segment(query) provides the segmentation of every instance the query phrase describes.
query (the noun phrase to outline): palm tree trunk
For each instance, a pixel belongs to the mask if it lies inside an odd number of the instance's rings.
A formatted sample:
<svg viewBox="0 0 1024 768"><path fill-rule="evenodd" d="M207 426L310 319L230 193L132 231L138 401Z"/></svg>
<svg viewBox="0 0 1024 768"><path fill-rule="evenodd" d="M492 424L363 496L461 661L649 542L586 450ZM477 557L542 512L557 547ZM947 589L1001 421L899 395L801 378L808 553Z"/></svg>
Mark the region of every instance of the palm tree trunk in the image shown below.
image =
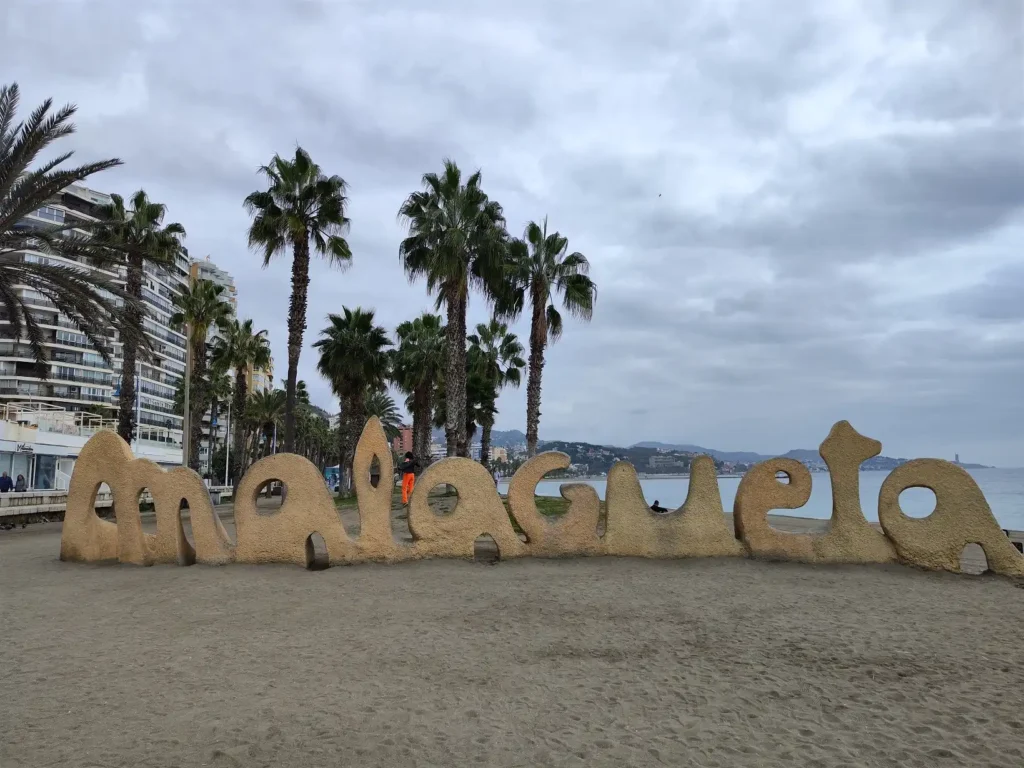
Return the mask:
<svg viewBox="0 0 1024 768"><path fill-rule="evenodd" d="M481 418L481 450L480 463L486 468L490 469L489 464L489 456L490 450L491 434L493 423L493 419L488 415Z"/></svg>
<svg viewBox="0 0 1024 768"><path fill-rule="evenodd" d="M541 379L544 362L544 350L547 338L547 331L544 313L546 301L537 301L538 297L534 296L531 326L529 367L527 389L527 429L526 436L528 457L533 457L537 451L541 393Z"/></svg>
<svg viewBox="0 0 1024 768"><path fill-rule="evenodd" d="M205 338L193 340L192 349L192 372L190 386L190 408L191 412L189 433L189 467L198 473L200 469L200 448L203 430L202 420L206 407L206 392L205 371L206 367L205 352Z"/></svg>
<svg viewBox="0 0 1024 768"><path fill-rule="evenodd" d="M309 249L308 236L304 234L295 241L292 268L292 290L289 307L288 326L288 368L286 388L285 430L284 451L290 453L294 452L295 433L295 414L297 371L306 323L307 299L309 279Z"/></svg>
<svg viewBox="0 0 1024 768"><path fill-rule="evenodd" d="M350 489L354 489L353 463L355 448L362 431L365 426L366 418L365 393L360 392L350 397L350 416L347 424L345 449L346 453L346 463L343 469L346 473Z"/></svg>
<svg viewBox="0 0 1024 768"><path fill-rule="evenodd" d="M244 408L247 395L247 385L246 372L245 368L238 368L236 373L232 407L232 424L234 452L232 456L232 487L236 488L240 480L245 467Z"/></svg>
<svg viewBox="0 0 1024 768"><path fill-rule="evenodd" d="M467 456L466 419L467 399L466 344L466 296L461 294L449 297L447 304L447 320L446 333L448 349L448 357L445 378L446 410L446 435L448 456Z"/></svg>
<svg viewBox="0 0 1024 768"><path fill-rule="evenodd" d="M130 445L135 435L136 423L136 400L137 346L125 339L122 348L122 366L119 398L118 435ZM130 297L134 298L136 303L125 306L125 318L134 334L141 336L143 319L142 312L142 285L143 273L142 256L132 254L128 259L125 291Z"/></svg>
<svg viewBox="0 0 1024 768"><path fill-rule="evenodd" d="M432 406L431 399L432 385L428 384L422 386L415 391L414 396L413 425L414 429L413 442L413 451L420 468L424 468L428 465L430 457L430 438L432 429Z"/></svg>

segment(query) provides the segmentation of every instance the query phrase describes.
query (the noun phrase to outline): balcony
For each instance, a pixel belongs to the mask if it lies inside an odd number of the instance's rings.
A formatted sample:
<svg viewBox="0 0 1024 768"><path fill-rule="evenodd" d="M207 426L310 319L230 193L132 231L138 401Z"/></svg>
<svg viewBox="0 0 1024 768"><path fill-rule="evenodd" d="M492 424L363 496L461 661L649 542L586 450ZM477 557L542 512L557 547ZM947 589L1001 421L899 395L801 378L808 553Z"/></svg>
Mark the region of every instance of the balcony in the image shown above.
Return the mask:
<svg viewBox="0 0 1024 768"><path fill-rule="evenodd" d="M144 323L143 329L145 333L152 335L153 337L181 347L185 347L186 341L184 335L170 332L161 328L155 327L153 323Z"/></svg>
<svg viewBox="0 0 1024 768"><path fill-rule="evenodd" d="M102 374L76 369L71 369L61 366L51 366L50 379L53 380L79 382L91 385L112 387L112 376L109 374Z"/></svg>

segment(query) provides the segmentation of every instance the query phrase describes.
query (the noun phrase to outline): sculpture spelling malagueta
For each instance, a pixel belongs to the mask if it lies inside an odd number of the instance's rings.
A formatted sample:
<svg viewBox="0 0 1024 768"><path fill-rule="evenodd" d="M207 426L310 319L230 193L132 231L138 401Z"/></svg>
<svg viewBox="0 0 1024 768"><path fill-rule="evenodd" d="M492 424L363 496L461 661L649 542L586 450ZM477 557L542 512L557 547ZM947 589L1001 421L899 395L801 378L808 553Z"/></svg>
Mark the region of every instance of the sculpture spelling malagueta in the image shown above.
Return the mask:
<svg viewBox="0 0 1024 768"><path fill-rule="evenodd" d="M236 540L233 544L216 514L200 476L187 468L164 470L148 460L137 459L114 432L102 431L89 440L76 463L68 496L60 553L61 560L153 564L292 563L309 567L313 561L312 534L323 536L331 565L438 558L473 558L475 539L486 533L494 539L502 559L525 557L620 556L675 558L735 556L822 563L903 563L929 569L960 572L960 553L967 543L981 545L992 572L1024 578L1024 560L1000 528L974 479L958 465L935 459L918 459L898 467L884 481L879 496L880 531L866 521L859 500L859 468L862 461L881 453L881 444L856 432L848 422L838 421L820 447L832 480L833 514L826 534L789 534L771 528L767 515L771 510L799 508L810 498L811 475L800 462L778 458L759 463L744 476L736 493L732 531L724 513L713 463L707 456L694 459L686 502L676 511L655 516L648 508L633 466L620 461L608 473L605 528L601 531L600 502L594 489L584 484L563 484L560 492L570 503L566 513L554 519L540 515L534 501L535 485L549 472L569 466L567 455L549 451L527 461L510 480L507 513L489 473L478 463L462 458L443 459L429 466L419 479L409 505L410 544L397 541L391 531L391 485L383 479L394 475L391 451L378 419L370 418L357 445L353 468L360 521L359 536L347 534L321 475L313 463L295 454L279 454L256 461L237 485L235 503ZM936 495L936 510L926 518L910 519L899 508L899 493L910 487L929 487ZM287 490L280 511L257 513L256 494L271 480L281 481ZM440 483L454 486L459 496L453 512L438 515L428 507L427 494ZM143 532L136 499L146 487L154 499L157 533ZM95 512L95 497L103 482L113 491L117 523L101 519ZM188 505L195 546L186 537L181 520L182 502ZM376 457L382 482L373 487L369 471ZM513 529L510 513L523 533ZM789 482L776 479L781 471Z"/></svg>

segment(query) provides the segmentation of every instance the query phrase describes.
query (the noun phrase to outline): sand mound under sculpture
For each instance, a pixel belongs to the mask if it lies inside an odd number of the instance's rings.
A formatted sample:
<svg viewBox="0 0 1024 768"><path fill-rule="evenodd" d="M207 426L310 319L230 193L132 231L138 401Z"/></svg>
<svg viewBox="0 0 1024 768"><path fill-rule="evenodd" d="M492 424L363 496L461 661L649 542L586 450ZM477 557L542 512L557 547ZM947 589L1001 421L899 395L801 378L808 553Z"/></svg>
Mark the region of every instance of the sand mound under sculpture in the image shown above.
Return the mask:
<svg viewBox="0 0 1024 768"><path fill-rule="evenodd" d="M923 568L960 572L959 554L967 543L982 546L992 572L1024 578L1024 559L1002 532L975 480L959 466L937 459L917 459L899 467L886 478L879 495L880 532L866 521L859 500L859 465L881 451L881 443L857 433L847 421L837 422L820 448L832 481L833 511L828 532L816 535L782 533L769 525L768 511L801 507L810 496L811 474L798 462L777 457L757 465L742 479L735 498L733 531L724 514L713 462L707 456L694 459L686 502L676 511L657 516L648 509L634 468L624 461L612 467L607 480L606 524L600 533L600 501L591 486L568 483L560 491L570 503L566 514L553 519L540 516L534 501L535 485L549 472L569 466L569 456L550 451L527 461L510 480L507 512L486 469L467 458L447 458L430 465L418 480L408 508L412 544L396 541L391 531L393 456L378 419L369 419L358 443L353 467L361 530L354 539L346 532L319 470L303 456L282 453L256 461L238 484L235 502L236 542L232 543L216 514L200 476L184 467L165 471L150 461L134 458L128 446L112 431L99 432L85 445L73 472L61 541L61 560L153 564L290 563L312 565L311 535L322 535L331 565L436 558L472 558L477 537L487 533L496 541L501 557L635 556L665 558L745 556L816 563L903 563ZM936 495L936 510L927 518L911 519L900 510L899 493L910 487L930 488ZM280 511L257 513L256 494L270 480L280 481L287 490ZM453 485L459 496L453 512L438 515L428 507L427 493L439 484ZM101 519L95 512L95 497L103 482L111 488L117 508L116 523ZM154 499L157 534L144 533L136 501L145 487ZM188 505L195 546L185 537L180 514L183 500ZM375 488L370 481L370 466L376 457L382 482ZM524 535L516 534L510 514Z"/></svg>

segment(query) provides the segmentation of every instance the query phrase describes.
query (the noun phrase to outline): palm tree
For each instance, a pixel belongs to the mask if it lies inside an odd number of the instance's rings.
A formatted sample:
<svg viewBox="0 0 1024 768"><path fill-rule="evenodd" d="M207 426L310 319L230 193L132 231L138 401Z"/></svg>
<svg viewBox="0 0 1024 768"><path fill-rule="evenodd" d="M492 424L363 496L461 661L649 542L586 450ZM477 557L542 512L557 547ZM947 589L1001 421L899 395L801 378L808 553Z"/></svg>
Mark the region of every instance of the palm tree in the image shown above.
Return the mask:
<svg viewBox="0 0 1024 768"><path fill-rule="evenodd" d="M385 389L379 389L372 392L367 396L365 404L365 412L367 417L376 416L380 421L388 440L392 441L399 436L401 428L400 414L394 400Z"/></svg>
<svg viewBox="0 0 1024 768"><path fill-rule="evenodd" d="M244 413L244 417L250 432L250 438L246 442L251 441L249 450L251 463L257 460L262 437L263 454L268 456L274 447L276 429L282 426L286 408L286 393L280 389L255 393L248 398Z"/></svg>
<svg viewBox="0 0 1024 768"><path fill-rule="evenodd" d="M211 360L206 386L207 401L211 416L210 420L209 447L211 460L210 469L212 473L212 462L216 449L217 428L220 415L221 405L232 398L233 383L226 367L221 364L214 364ZM230 437L225 434L225 445ZM223 478L223 473L218 473L218 479Z"/></svg>
<svg viewBox="0 0 1024 768"><path fill-rule="evenodd" d="M502 388L509 385L517 387L521 384L521 372L526 364L522 357L524 350L515 334L509 332L506 324L492 317L489 323L476 325L477 333L469 336L470 349L469 360L471 375L478 376L483 395L479 404L477 418L481 428L481 463L488 467L491 431L493 427L497 396Z"/></svg>
<svg viewBox="0 0 1024 768"><path fill-rule="evenodd" d="M343 306L343 315L329 314L328 319L330 325L321 331L320 339L313 345L321 351L317 369L329 382L341 402L344 427L341 431L339 470L343 472L350 467L355 445L366 421L366 399L373 392L383 387L389 374L390 358L386 348L392 345L385 329L374 324L375 312L357 307L353 310Z"/></svg>
<svg viewBox="0 0 1024 768"><path fill-rule="evenodd" d="M562 333L562 318L554 303L556 293L561 295L563 307L571 315L586 321L591 319L598 288L588 275L589 263L583 254L576 252L567 255L568 240L558 232L548 234L546 217L542 225L531 221L525 228L524 238L513 240L509 246L511 262L508 284L510 288L503 298L502 314L513 317L522 310L527 299L532 309L531 322L529 368L527 390L527 456L535 455L537 447L544 351L549 339L554 343Z"/></svg>
<svg viewBox="0 0 1024 768"><path fill-rule="evenodd" d="M304 405L308 406L311 403L306 383L303 379L296 382L296 405ZM282 379L281 381L282 385L287 385L287 379Z"/></svg>
<svg viewBox="0 0 1024 768"><path fill-rule="evenodd" d="M268 190L251 193L244 201L245 208L253 217L248 236L249 247L263 253L265 268L275 255L283 254L290 245L292 252L292 284L288 320L288 343L287 402L285 421L285 451L294 451L296 387L298 365L306 323L307 297L309 278L310 245L331 264L343 266L351 262L351 252L343 234L350 224L345 215L346 185L340 175L326 176L302 148L297 147L294 160L289 161L275 154L269 165L261 167L260 172L270 181Z"/></svg>
<svg viewBox="0 0 1024 768"><path fill-rule="evenodd" d="M126 209L124 199L118 194L111 195L111 203L100 208L99 215L105 222L97 229L96 240L103 245L124 252L127 256L126 292L134 301L126 307L126 325L136 337L122 339L122 365L119 398L118 433L127 442L131 442L135 429L135 415L137 359L143 340L143 320L144 312L142 300L143 266L146 262L169 267L182 251L181 241L185 235L185 229L178 223L162 224L167 210L164 205L150 201L144 190L139 190L131 197L131 209Z"/></svg>
<svg viewBox="0 0 1024 768"><path fill-rule="evenodd" d="M188 330L192 361L189 388L190 405L189 424L189 467L198 472L200 468L199 454L202 435L202 419L208 405L207 384L207 357L206 348L209 331L213 327L226 328L232 318L233 312L231 305L220 298L225 288L208 280L199 280L172 298L176 310L170 319L171 325L185 325Z"/></svg>
<svg viewBox="0 0 1024 768"><path fill-rule="evenodd" d="M246 466L246 452L244 448L244 408L247 402L249 374L254 370L268 368L272 358L266 330L254 331L251 318L240 322L236 319L231 322L214 345L212 358L215 364L234 370L235 376L232 405L233 419L231 426L234 451L231 470L233 487L240 480Z"/></svg>
<svg viewBox="0 0 1024 768"><path fill-rule="evenodd" d="M425 313L416 319L399 324L396 330L398 345L393 358L392 378L398 388L408 395L406 404L413 420L413 452L421 467L428 466L434 394L437 380L442 376L446 360L445 331L438 315Z"/></svg>
<svg viewBox="0 0 1024 768"><path fill-rule="evenodd" d="M57 309L75 323L105 360L110 363L109 324L122 325L125 312L119 305L124 293L111 283L73 266L25 255L23 251L36 251L74 261L107 257L107 253L88 237L77 234L75 230L89 230L92 225L82 221L47 227L30 225L25 217L47 203L69 185L83 181L93 174L120 165L120 160L112 159L72 168L60 168L74 153L66 151L30 170L40 154L56 141L73 133L75 129L71 119L77 110L75 106L67 105L51 113L52 100L48 99L33 111L25 122L14 123L20 99L17 83L0 87L0 301L15 340L26 336L40 376L47 376L47 357L43 347L44 333L36 316L26 307L24 298L15 287L25 286L44 295ZM122 338L134 338L129 328L123 328Z"/></svg>
<svg viewBox="0 0 1024 768"><path fill-rule="evenodd" d="M445 306L447 313L447 361L445 375L447 384L446 419L445 423L448 455L467 455L468 444L465 429L466 397L466 317L470 286L480 288L487 299L493 301L502 291L507 238L502 208L496 201L489 200L481 187L481 171L476 171L463 183L461 171L453 161L445 159L443 174L426 173L422 178L423 190L412 193L400 208L399 215L408 225L409 235L400 245L399 256L410 279L422 276L426 278L428 290L437 293L436 307Z"/></svg>

